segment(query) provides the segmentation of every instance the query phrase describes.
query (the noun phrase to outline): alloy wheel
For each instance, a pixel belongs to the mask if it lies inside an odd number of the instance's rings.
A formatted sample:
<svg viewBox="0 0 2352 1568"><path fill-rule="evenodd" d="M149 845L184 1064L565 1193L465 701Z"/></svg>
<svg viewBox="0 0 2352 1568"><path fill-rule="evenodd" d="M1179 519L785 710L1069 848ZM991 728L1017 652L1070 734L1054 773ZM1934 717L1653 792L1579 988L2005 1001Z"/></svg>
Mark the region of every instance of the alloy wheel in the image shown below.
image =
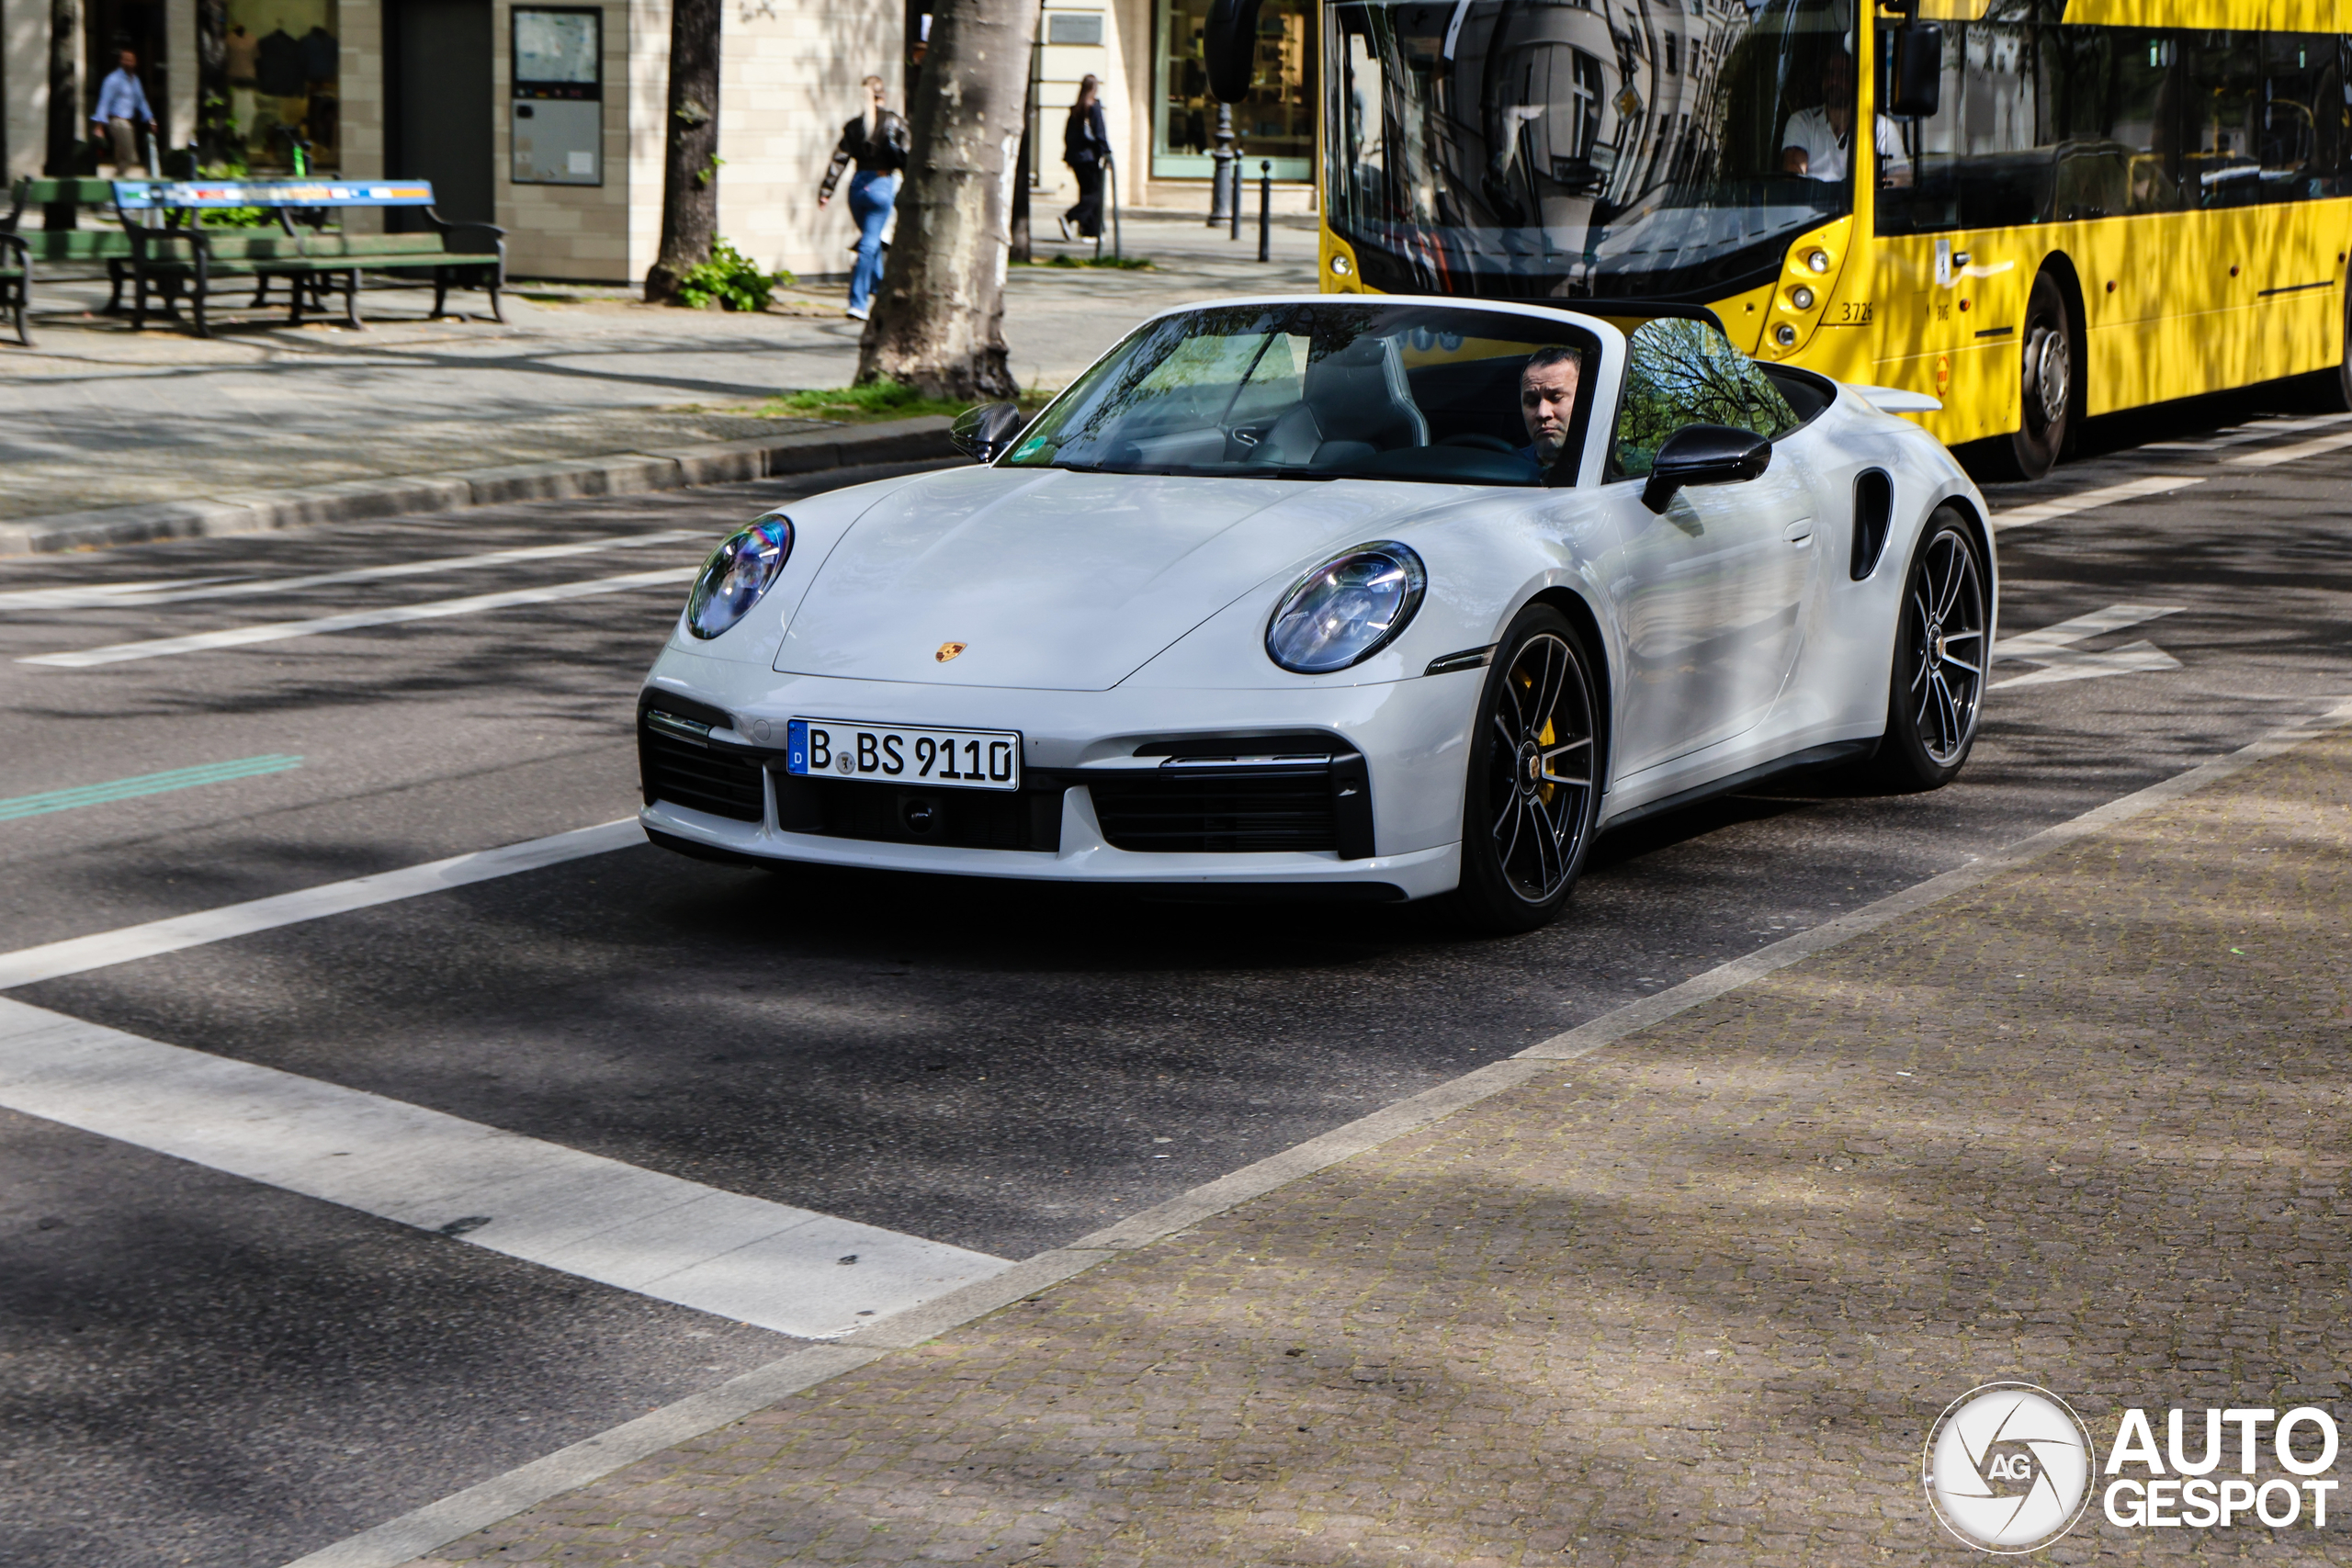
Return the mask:
<svg viewBox="0 0 2352 1568"><path fill-rule="evenodd" d="M1487 791L1489 827L1498 863L1512 893L1532 905L1546 903L1562 893L1580 865L1595 789L1595 750L1591 690L1577 652L1564 637L1544 630L1518 644L1490 718Z"/></svg>
<svg viewBox="0 0 2352 1568"><path fill-rule="evenodd" d="M1962 530L1949 526L1937 533L1921 554L1909 588L1906 624L1909 646L1907 702L1915 731L1928 760L1938 767L1949 767L1964 755L1974 735L1981 711L1988 649L1985 646L1986 602L1983 575L1973 548Z"/></svg>

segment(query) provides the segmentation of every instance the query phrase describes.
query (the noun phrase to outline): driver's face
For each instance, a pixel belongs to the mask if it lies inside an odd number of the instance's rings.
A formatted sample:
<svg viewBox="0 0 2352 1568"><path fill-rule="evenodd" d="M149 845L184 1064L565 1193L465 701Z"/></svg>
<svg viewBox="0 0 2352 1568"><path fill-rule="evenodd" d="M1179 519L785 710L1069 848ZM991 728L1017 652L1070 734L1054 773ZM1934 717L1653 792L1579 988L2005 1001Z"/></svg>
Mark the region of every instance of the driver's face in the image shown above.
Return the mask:
<svg viewBox="0 0 2352 1568"><path fill-rule="evenodd" d="M1530 438L1537 448L1539 458L1547 463L1557 457L1566 441L1578 382L1578 365L1573 359L1530 368L1523 374L1521 394L1522 414Z"/></svg>

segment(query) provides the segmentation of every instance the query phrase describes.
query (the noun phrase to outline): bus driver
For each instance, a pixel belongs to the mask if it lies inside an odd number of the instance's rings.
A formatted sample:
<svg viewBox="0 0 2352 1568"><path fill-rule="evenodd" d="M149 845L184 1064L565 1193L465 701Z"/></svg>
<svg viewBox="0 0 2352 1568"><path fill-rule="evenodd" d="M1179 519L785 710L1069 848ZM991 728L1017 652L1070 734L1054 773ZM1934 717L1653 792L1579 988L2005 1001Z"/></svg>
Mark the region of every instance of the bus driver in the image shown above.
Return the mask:
<svg viewBox="0 0 2352 1568"><path fill-rule="evenodd" d="M1782 165L1784 173L1826 182L1842 181L1849 175L1849 145L1853 118L1853 77L1850 59L1842 51L1833 51L1825 61L1822 73L1823 103L1790 114L1783 134ZM1882 186L1908 186L1912 171L1895 121L1883 114L1876 116L1875 145L1880 160Z"/></svg>

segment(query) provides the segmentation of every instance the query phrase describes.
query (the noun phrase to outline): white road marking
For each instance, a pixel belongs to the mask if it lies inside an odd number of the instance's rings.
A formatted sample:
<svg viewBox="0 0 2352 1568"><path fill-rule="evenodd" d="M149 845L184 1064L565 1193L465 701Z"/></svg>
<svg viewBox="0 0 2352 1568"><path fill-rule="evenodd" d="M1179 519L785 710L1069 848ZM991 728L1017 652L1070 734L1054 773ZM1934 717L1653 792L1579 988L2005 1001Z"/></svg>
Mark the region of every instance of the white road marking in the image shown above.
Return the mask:
<svg viewBox="0 0 2352 1568"><path fill-rule="evenodd" d="M2306 430L2325 428L2352 421L2352 412L2293 419L2259 420L2224 429L2211 439L2197 441L2145 443L2134 449L2140 451L2182 451L2201 452L2223 449Z"/></svg>
<svg viewBox="0 0 2352 1568"><path fill-rule="evenodd" d="M2120 630L2180 612L2185 606L2131 604L2115 604L2033 631L2002 639L1995 648L1994 659L2033 659L2045 651L2065 648L2091 637Z"/></svg>
<svg viewBox="0 0 2352 1568"><path fill-rule="evenodd" d="M696 1183L362 1091L132 1035L0 998L0 1102L13 1110L462 1241L541 1266L785 1334L825 1339L1002 1270L1009 1260Z"/></svg>
<svg viewBox="0 0 2352 1568"><path fill-rule="evenodd" d="M650 534L609 536L277 579L212 578L112 584L106 583L0 592L0 609L29 610L130 607L285 592L315 587L442 573L671 544L703 538L702 535L681 529Z"/></svg>
<svg viewBox="0 0 2352 1568"><path fill-rule="evenodd" d="M109 645L95 649L21 658L19 663L59 668L78 669L304 637L334 632L459 615L526 605L553 603L690 581L701 569L695 564L545 586L354 612L304 620L256 625L173 637Z"/></svg>
<svg viewBox="0 0 2352 1568"><path fill-rule="evenodd" d="M2352 430L2311 439L2288 446L2228 458L2225 462L2232 467L2267 468L2336 450L2352 446Z"/></svg>
<svg viewBox="0 0 2352 1568"><path fill-rule="evenodd" d="M6 989L476 883L643 843L643 831L630 818L570 832L276 896L0 954L0 990Z"/></svg>
<svg viewBox="0 0 2352 1568"><path fill-rule="evenodd" d="M2073 514L2124 501L2165 493L2204 482L2202 478L2190 475L2171 474L2146 477L1993 513L1989 525L1996 532Z"/></svg>
<svg viewBox="0 0 2352 1568"><path fill-rule="evenodd" d="M2178 660L2144 640L2114 650L2086 651L2072 645L2179 612L2184 606L2119 604L2040 629L2001 640L1993 650L1995 661L2020 660L2043 665L2041 669L1989 683L1988 689L2049 683L2180 668Z"/></svg>
<svg viewBox="0 0 2352 1568"><path fill-rule="evenodd" d="M198 578L90 584L0 592L0 609L60 609L102 607L133 602L151 603L167 594L246 580L232 576L213 576Z"/></svg>
<svg viewBox="0 0 2352 1568"><path fill-rule="evenodd" d="M2154 672L2181 668L2180 661L2143 639L2112 650L2094 651L2061 649L2036 657L2044 662L2041 669L1992 682L1988 690L2060 682L2139 672Z"/></svg>

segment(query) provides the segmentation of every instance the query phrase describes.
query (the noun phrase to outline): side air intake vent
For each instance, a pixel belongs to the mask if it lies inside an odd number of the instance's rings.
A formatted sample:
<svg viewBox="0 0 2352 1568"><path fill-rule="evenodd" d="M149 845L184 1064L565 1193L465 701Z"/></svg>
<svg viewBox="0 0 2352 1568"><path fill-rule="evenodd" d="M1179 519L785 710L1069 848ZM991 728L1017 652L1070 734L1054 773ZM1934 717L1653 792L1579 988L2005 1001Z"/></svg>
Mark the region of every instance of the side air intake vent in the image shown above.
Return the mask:
<svg viewBox="0 0 2352 1568"><path fill-rule="evenodd" d="M1871 575L1886 543L1892 516L1892 479L1885 471L1872 468L1857 476L1849 570L1852 581L1860 581Z"/></svg>

